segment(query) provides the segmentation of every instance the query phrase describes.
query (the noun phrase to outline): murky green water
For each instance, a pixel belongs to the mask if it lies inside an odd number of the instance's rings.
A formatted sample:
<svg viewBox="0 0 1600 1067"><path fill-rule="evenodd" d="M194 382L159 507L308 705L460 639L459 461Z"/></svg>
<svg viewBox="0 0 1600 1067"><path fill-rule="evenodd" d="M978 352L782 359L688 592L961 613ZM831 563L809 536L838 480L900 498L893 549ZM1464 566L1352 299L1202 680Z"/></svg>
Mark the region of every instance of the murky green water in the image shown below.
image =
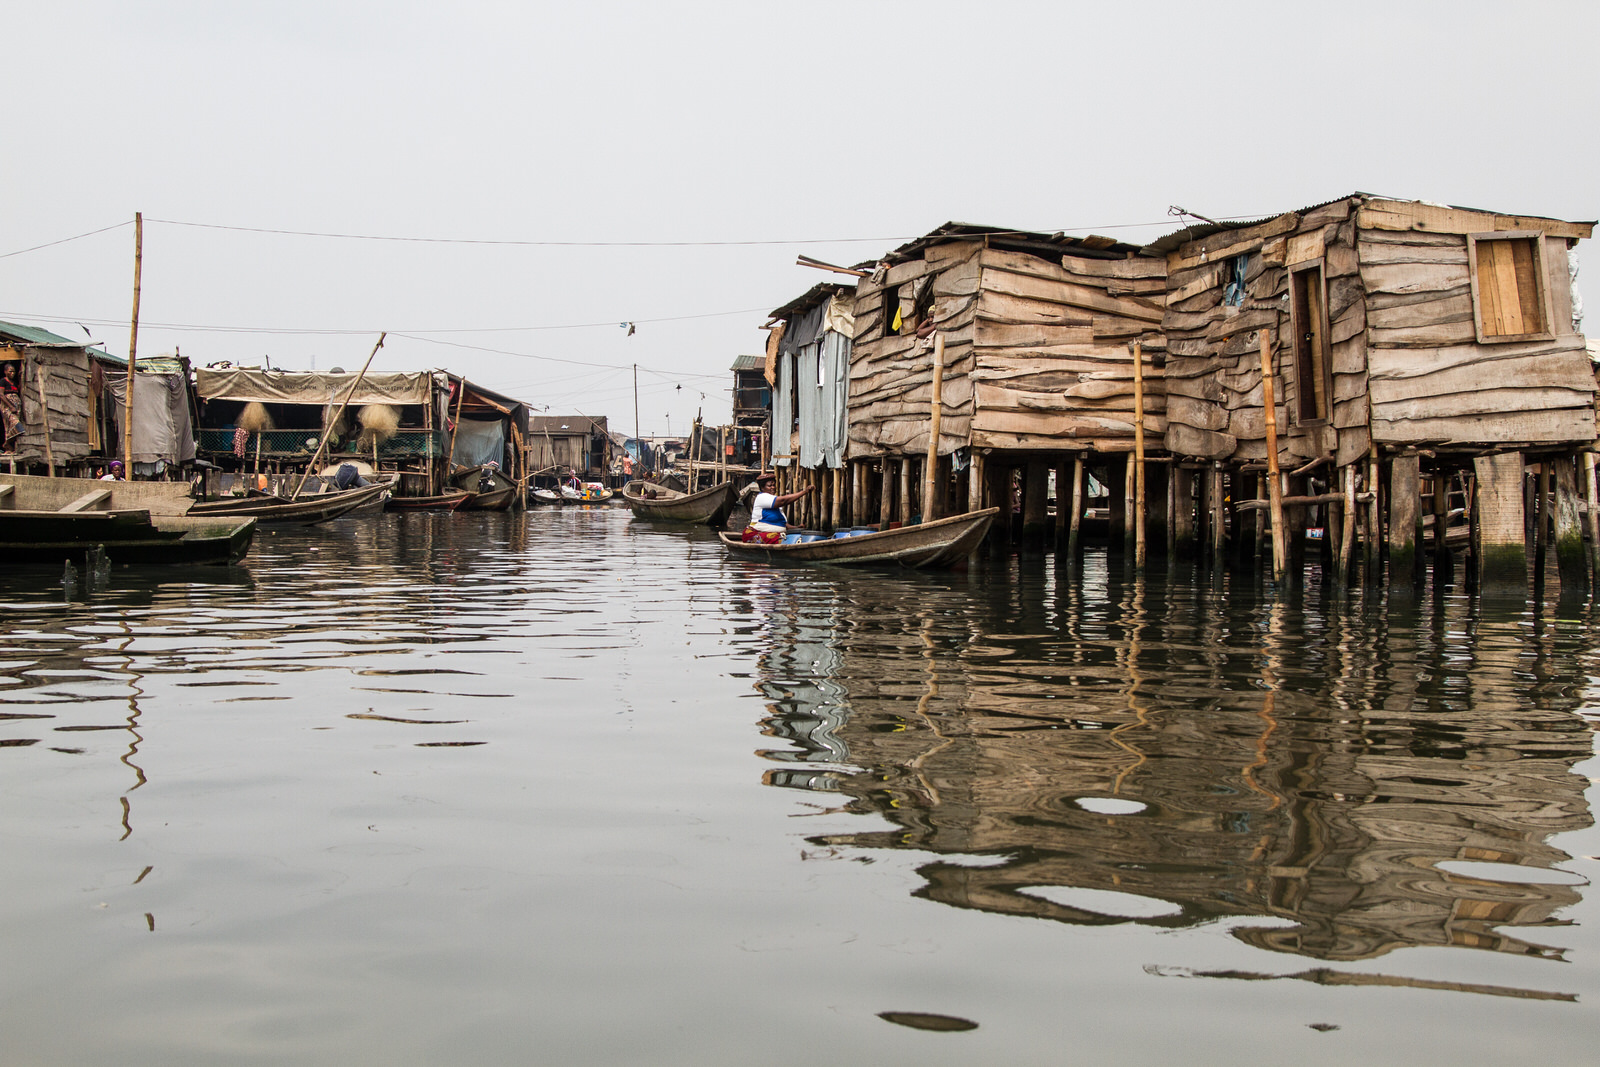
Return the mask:
<svg viewBox="0 0 1600 1067"><path fill-rule="evenodd" d="M516 515L376 515L261 536L245 568L194 575L114 573L107 589L64 588L55 574L0 574L0 1053L7 1064L437 1063L882 1064L1588 1062L1597 1028L1600 834L1590 825L1600 643L1583 613L1529 615L1452 596L1391 605L1378 599L1262 598L1247 581L1131 580L1092 554L1080 577L1040 558L947 576L784 569L725 559L708 534L644 527L619 510L562 510Z"/></svg>

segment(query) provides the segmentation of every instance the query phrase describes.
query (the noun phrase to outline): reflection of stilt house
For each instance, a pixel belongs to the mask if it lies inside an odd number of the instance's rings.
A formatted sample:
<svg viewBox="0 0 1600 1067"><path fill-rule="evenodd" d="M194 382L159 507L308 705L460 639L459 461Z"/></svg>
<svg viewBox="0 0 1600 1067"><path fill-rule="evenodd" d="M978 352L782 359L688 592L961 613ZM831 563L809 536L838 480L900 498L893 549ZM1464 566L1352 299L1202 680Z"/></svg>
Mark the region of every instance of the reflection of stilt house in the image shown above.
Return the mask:
<svg viewBox="0 0 1600 1067"><path fill-rule="evenodd" d="M1558 535L1583 571L1575 460L1595 438L1594 375L1573 321L1567 248L1591 234L1592 224L1503 215L1359 195L1257 223L1185 229L1150 247L1167 258L1167 449L1205 469L1205 478L1177 480L1174 513L1178 541L1193 537L1192 513L1220 553L1227 538L1260 530L1260 522L1230 521L1223 502L1265 496L1267 468L1276 460L1286 477L1287 569L1296 574L1305 506L1328 506L1327 536L1341 568L1349 561L1358 523L1371 554L1386 537L1397 573L1412 571L1418 539L1419 466L1434 475L1436 529L1443 530L1449 484L1475 487L1474 530L1486 578L1524 578L1523 471L1530 459L1555 476ZM1264 400L1264 364L1273 378L1271 421ZM1269 455L1268 434L1276 434L1276 456ZM1203 504L1190 512L1195 491Z"/></svg>
<svg viewBox="0 0 1600 1067"><path fill-rule="evenodd" d="M848 419L853 517L893 521L1000 505L1000 530L1008 530L1014 498L1020 494L1024 534L1043 535L1050 471L1062 488L1081 484L1086 464L1112 488L1112 524L1122 529L1126 460L1144 433L1154 445L1165 430L1159 364L1166 264L1111 239L1070 237L949 224L892 252L857 286ZM1144 373L1136 377L1132 352L1138 345ZM1145 494L1152 502L1166 499L1159 485Z"/></svg>

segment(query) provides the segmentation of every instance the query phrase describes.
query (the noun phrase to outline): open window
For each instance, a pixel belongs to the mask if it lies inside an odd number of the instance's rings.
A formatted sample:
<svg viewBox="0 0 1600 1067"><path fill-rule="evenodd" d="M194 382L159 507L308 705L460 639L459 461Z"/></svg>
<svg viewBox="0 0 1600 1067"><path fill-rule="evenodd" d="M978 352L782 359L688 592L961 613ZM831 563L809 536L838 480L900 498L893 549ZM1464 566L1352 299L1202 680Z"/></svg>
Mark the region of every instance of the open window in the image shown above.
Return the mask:
<svg viewBox="0 0 1600 1067"><path fill-rule="evenodd" d="M1478 343L1499 343L1553 339L1548 289L1544 269L1544 235L1536 230L1467 234L1469 269L1472 287L1474 319Z"/></svg>
<svg viewBox="0 0 1600 1067"><path fill-rule="evenodd" d="M1314 425L1326 422L1332 415L1333 390L1325 282L1322 260L1289 266L1292 343L1291 350L1295 374L1296 398L1294 412L1298 425Z"/></svg>

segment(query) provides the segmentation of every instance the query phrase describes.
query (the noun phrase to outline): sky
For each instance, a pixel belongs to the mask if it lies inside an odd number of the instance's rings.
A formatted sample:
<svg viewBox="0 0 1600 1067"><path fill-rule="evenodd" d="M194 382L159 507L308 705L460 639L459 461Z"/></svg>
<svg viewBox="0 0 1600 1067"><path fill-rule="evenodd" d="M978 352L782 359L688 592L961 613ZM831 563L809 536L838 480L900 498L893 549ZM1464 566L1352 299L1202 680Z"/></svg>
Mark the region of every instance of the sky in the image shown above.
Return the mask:
<svg viewBox="0 0 1600 1067"><path fill-rule="evenodd" d="M129 350L137 212L144 216L139 356L179 351L193 362L356 370L387 330L373 370L447 369L550 413L604 416L625 434L643 434L682 433L699 413L709 425L728 422L732 360L764 349L767 312L834 275L795 264L799 254L842 265L867 261L948 221L1146 241L1177 228L1174 205L1213 219L1265 217L1360 191L1574 221L1600 218L1596 122L1600 107L1600 3L1422 2L1287 4L920 2L474 2L96 2L3 0L0 35L8 44L0 112L0 317Z"/></svg>

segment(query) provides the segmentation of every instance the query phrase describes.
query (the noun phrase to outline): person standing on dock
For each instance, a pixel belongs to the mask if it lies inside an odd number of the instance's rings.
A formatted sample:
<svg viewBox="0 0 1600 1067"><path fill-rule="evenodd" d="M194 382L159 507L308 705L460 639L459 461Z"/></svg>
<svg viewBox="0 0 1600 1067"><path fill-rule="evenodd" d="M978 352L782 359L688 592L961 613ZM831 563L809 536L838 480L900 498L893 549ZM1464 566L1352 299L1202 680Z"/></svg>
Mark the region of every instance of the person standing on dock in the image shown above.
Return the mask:
<svg viewBox="0 0 1600 1067"><path fill-rule="evenodd" d="M751 520L742 533L742 542L749 543L778 544L783 541L788 525L782 506L808 495L815 486L808 485L804 490L780 496L776 495L777 476L771 472L765 472L757 478L758 492L751 505Z"/></svg>

